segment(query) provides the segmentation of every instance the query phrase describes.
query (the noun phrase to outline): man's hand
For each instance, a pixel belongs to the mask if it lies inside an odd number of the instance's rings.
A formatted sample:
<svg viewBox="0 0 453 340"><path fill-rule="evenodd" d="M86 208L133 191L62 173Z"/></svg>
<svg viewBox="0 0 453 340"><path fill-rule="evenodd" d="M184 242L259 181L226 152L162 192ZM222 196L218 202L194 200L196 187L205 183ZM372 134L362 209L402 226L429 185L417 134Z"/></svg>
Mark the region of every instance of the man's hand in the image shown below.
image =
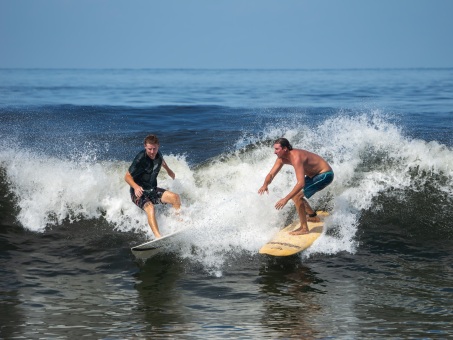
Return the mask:
<svg viewBox="0 0 453 340"><path fill-rule="evenodd" d="M144 191L144 190L141 186L137 186L134 190L135 196L138 198L140 198L142 195Z"/></svg>
<svg viewBox="0 0 453 340"><path fill-rule="evenodd" d="M284 209L282 208L287 204L288 200L284 198L280 200L276 203L275 208L278 210Z"/></svg>
<svg viewBox="0 0 453 340"><path fill-rule="evenodd" d="M263 185L258 191L259 195L261 195L265 192L269 193L268 192L268 188L267 185Z"/></svg>

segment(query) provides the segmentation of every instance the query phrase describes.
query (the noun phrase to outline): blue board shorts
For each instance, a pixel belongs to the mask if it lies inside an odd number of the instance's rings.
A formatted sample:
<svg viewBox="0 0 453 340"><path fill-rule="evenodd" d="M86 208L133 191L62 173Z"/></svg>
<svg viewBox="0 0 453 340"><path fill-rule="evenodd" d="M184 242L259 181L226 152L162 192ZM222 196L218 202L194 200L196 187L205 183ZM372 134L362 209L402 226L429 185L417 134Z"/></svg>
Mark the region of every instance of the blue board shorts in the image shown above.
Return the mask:
<svg viewBox="0 0 453 340"><path fill-rule="evenodd" d="M154 205L159 204L163 204L162 199L163 194L166 190L167 189L157 188L159 187L149 190L145 190L142 195L143 196L137 197L136 196L134 191L131 187L130 192L131 198L134 203L140 208L143 210L144 206L149 202L153 204Z"/></svg>
<svg viewBox="0 0 453 340"><path fill-rule="evenodd" d="M304 195L306 198L310 198L312 196L317 192L323 189L327 186L332 182L334 178L334 174L332 170L327 172L321 173L311 178L307 176L305 176L305 185L303 189Z"/></svg>

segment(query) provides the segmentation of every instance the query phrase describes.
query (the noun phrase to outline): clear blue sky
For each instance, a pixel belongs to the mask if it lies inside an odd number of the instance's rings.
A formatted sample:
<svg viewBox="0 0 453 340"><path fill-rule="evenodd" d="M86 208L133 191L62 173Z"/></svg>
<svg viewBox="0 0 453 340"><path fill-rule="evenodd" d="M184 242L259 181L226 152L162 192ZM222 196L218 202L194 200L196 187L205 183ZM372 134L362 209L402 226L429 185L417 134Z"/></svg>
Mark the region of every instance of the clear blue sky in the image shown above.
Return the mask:
<svg viewBox="0 0 453 340"><path fill-rule="evenodd" d="M202 68L348 68L453 67L453 0L0 0L0 68Z"/></svg>

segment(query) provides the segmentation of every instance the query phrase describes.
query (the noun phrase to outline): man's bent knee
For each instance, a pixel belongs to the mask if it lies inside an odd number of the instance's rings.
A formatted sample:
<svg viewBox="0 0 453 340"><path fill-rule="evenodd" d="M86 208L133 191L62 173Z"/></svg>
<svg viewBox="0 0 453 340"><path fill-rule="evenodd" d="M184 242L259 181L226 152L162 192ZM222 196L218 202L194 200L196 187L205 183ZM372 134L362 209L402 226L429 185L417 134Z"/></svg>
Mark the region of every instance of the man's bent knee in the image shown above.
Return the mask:
<svg viewBox="0 0 453 340"><path fill-rule="evenodd" d="M173 192L174 197L173 200L173 206L177 209L179 209L181 205L180 196L178 194L174 193Z"/></svg>
<svg viewBox="0 0 453 340"><path fill-rule="evenodd" d="M154 206L151 202L148 202L143 206L143 210L148 213L154 213Z"/></svg>
<svg viewBox="0 0 453 340"><path fill-rule="evenodd" d="M296 194L292 199L295 204L298 205L303 202L303 198L304 198L302 191L301 193Z"/></svg>
<svg viewBox="0 0 453 340"><path fill-rule="evenodd" d="M163 196L162 199L163 202L166 203L172 204L175 208L179 208L181 204L180 200L180 196L178 194L168 191L166 191Z"/></svg>

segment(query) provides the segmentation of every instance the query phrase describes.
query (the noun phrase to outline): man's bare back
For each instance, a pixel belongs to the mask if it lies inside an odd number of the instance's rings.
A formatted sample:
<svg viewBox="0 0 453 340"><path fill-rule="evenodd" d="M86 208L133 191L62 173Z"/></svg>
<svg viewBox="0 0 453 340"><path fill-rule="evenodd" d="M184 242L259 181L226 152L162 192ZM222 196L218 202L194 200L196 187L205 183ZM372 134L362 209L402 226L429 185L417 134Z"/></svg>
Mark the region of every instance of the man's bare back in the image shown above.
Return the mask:
<svg viewBox="0 0 453 340"><path fill-rule="evenodd" d="M289 151L289 158L282 158L283 163L292 165L296 170L296 167L302 166L304 171L304 175L311 177L321 173L327 172L332 170L330 166L323 158L318 155L303 149L293 149Z"/></svg>

